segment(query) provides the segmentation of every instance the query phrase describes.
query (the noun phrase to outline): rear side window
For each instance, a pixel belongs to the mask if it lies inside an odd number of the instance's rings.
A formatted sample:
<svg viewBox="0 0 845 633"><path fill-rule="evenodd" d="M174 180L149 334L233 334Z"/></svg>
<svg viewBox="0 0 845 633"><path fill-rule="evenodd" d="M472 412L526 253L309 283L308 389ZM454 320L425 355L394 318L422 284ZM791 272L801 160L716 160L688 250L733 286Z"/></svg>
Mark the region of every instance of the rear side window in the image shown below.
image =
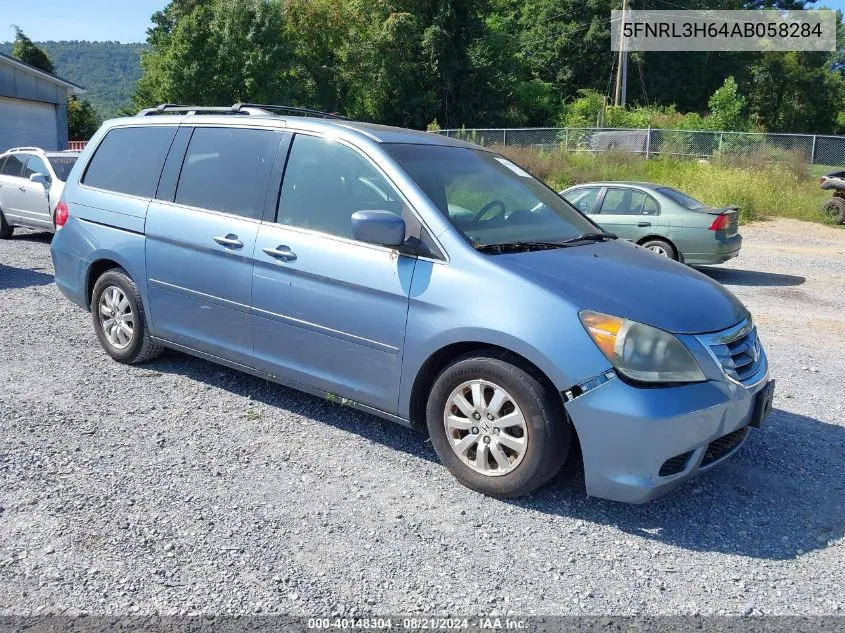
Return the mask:
<svg viewBox="0 0 845 633"><path fill-rule="evenodd" d="M274 131L238 128L195 128L183 164L176 191L175 203L258 219L262 218L270 174L281 137L280 133Z"/></svg>
<svg viewBox="0 0 845 633"><path fill-rule="evenodd" d="M13 154L8 156L2 167L2 171L0 171L0 175L21 177L24 161L27 155Z"/></svg>
<svg viewBox="0 0 845 633"><path fill-rule="evenodd" d="M176 126L150 126L148 127L116 128L108 132L106 136L100 144L86 170L82 183L91 187L152 199L155 193L162 168L172 140L177 130Z"/></svg>

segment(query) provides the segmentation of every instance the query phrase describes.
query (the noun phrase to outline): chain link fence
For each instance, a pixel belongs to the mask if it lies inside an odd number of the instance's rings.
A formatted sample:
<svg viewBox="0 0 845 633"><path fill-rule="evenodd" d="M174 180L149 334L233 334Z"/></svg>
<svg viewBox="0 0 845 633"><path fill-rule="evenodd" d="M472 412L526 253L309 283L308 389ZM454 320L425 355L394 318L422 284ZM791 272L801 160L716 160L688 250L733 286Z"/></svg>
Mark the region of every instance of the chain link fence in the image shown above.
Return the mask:
<svg viewBox="0 0 845 633"><path fill-rule="evenodd" d="M641 155L647 158L666 155L693 158L710 158L722 156L745 157L755 156L770 157L774 159L793 158L812 164L837 166L845 164L845 136L808 135L771 133L749 133L648 128L644 129L616 128L479 128L442 130L436 133L488 146L497 145L557 149L586 152L623 151Z"/></svg>

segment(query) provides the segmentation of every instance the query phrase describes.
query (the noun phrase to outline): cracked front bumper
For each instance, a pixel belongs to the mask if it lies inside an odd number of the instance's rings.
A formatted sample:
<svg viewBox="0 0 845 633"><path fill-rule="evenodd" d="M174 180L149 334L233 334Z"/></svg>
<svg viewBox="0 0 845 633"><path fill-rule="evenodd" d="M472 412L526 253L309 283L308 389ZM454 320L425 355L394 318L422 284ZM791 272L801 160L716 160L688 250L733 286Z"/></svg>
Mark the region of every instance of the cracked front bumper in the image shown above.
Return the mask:
<svg viewBox="0 0 845 633"><path fill-rule="evenodd" d="M738 450L749 433L730 434L749 426L758 394L766 385L767 379L750 388L712 380L707 382L671 387L640 388L630 385L617 377L567 402L565 406L577 432L583 455L587 495L630 503L642 503L666 493L693 476L716 465ZM674 458L669 469L663 465Z"/></svg>

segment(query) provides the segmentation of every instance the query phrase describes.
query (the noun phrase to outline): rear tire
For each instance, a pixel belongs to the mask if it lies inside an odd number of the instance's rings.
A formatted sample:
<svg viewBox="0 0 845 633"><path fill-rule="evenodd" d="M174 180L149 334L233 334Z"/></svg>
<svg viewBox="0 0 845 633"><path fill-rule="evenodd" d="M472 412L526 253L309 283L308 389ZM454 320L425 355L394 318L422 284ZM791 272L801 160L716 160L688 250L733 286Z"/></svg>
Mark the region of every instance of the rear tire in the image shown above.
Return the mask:
<svg viewBox="0 0 845 633"><path fill-rule="evenodd" d="M121 267L105 271L97 280L92 291L91 310L95 331L102 346L111 357L121 363L133 364L146 362L159 355L164 349L152 341L150 337L145 312L137 286Z"/></svg>
<svg viewBox="0 0 845 633"><path fill-rule="evenodd" d="M464 485L483 494L501 498L518 497L532 492L558 473L568 454L571 440L571 429L561 401L551 389L518 362L499 351L478 351L458 358L438 375L429 396L426 417L432 443L444 466Z"/></svg>
<svg viewBox="0 0 845 633"><path fill-rule="evenodd" d="M0 239L8 239L12 237L14 231L14 227L9 224L6 220L1 209L0 212Z"/></svg>
<svg viewBox="0 0 845 633"><path fill-rule="evenodd" d="M837 197L833 197L821 203L821 210L825 213L833 217L838 224L845 224L845 200Z"/></svg>
<svg viewBox="0 0 845 633"><path fill-rule="evenodd" d="M677 261L678 259L678 254L674 246L667 241L655 238L643 242L639 245L659 255L664 256Z"/></svg>

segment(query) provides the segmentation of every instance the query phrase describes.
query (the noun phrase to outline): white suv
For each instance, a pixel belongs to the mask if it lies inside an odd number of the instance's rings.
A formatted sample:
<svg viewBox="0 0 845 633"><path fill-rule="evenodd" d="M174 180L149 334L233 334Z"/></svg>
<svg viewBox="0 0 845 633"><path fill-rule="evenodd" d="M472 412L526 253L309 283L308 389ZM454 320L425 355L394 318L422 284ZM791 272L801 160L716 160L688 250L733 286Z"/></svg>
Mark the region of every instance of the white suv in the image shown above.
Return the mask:
<svg viewBox="0 0 845 633"><path fill-rule="evenodd" d="M0 155L0 239L10 238L15 226L25 226L56 232L54 217L56 206L60 199L68 174L79 156L79 152L46 152L38 148L31 147L13 148Z"/></svg>

